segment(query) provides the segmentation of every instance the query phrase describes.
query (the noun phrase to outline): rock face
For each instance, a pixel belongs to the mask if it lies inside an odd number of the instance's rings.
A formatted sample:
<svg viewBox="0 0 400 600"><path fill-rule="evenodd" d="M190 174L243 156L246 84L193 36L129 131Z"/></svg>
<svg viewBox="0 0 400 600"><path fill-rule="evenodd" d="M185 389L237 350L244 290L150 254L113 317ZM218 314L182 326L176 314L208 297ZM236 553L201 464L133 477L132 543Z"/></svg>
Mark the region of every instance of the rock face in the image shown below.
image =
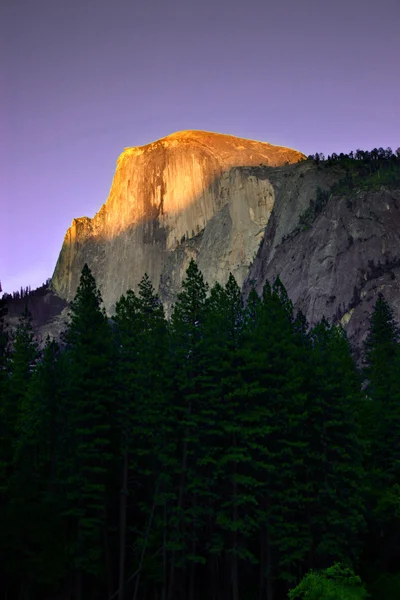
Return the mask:
<svg viewBox="0 0 400 600"><path fill-rule="evenodd" d="M169 136L149 145L125 149L119 158L109 197L107 201L92 219L86 217L74 219L65 237L62 249L52 279L52 288L61 297L68 301L74 297L83 265L87 261L101 290L106 311L112 315L117 299L130 288L135 288L146 271L168 307L174 299L191 256L195 257L209 284L226 281L231 270L239 284L243 283L263 235L275 202L275 190L267 176L268 168L294 163L306 157L299 152L286 148L226 135L197 131L184 131ZM258 171L244 168L261 164L267 165Z"/></svg>
<svg viewBox="0 0 400 600"><path fill-rule="evenodd" d="M74 220L66 235L52 280L52 291L67 302L74 297L83 265L88 263L101 290L107 312L112 316L117 300L128 288L136 288L145 271L149 275L169 314L191 258L195 259L209 284L226 282L231 271L247 295L253 284L260 293L266 281L272 282L279 274L296 308L302 309L311 326L323 317L345 326L351 340L357 345L364 339L368 326L368 319L379 291L383 291L400 321L400 185L368 192L355 189L345 196L332 196L308 229L299 228L299 217L316 197L317 189L327 190L344 175L340 165L325 167L303 160L305 155L290 149L214 133L187 131L174 134L147 146L126 149L120 156L108 200L92 220L86 217Z"/></svg>
<svg viewBox="0 0 400 600"><path fill-rule="evenodd" d="M296 307L304 312L310 324L314 324L324 316L330 321L343 324L352 342L359 346L365 337L368 327L368 321L378 293L382 291L400 321L400 180L398 187L369 192L358 190L345 196L332 196L325 208L309 228L282 242L282 235L288 235L293 228L292 211L286 194L278 195L272 216L266 229L264 241L245 281L244 289L247 294L253 284L260 293L266 280L271 282L279 275ZM316 172L315 167L303 164L299 168Z"/></svg>
<svg viewBox="0 0 400 600"><path fill-rule="evenodd" d="M59 340L64 329L68 318L68 304L45 285L32 292L28 297L16 299L8 298L6 304L7 314L5 320L10 332L14 332L18 325L20 315L23 313L26 305L32 317L32 326L36 339L42 349L45 345L47 336Z"/></svg>

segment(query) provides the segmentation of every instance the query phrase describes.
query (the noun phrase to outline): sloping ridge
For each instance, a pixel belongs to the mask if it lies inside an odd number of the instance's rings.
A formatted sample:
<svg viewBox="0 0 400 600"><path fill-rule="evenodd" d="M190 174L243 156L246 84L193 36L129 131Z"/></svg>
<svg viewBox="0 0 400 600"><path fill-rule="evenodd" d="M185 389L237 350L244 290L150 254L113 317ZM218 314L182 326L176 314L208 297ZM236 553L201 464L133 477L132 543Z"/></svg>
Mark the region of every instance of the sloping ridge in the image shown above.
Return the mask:
<svg viewBox="0 0 400 600"><path fill-rule="evenodd" d="M290 163L297 162L303 158L306 158L304 154L294 149L265 142L239 137L233 135L201 130L183 130L169 135L154 142L141 146L126 148L121 154L118 160L131 153L141 152L152 149L161 144L167 148L176 144L188 142L192 144L196 143L202 145L212 151L216 152L227 168L234 166L244 166L252 162L252 158L251 154L261 155L264 159L263 164L270 166L282 166L286 161Z"/></svg>
<svg viewBox="0 0 400 600"><path fill-rule="evenodd" d="M148 273L157 290L167 261L183 241L198 236L216 216L228 206L224 213L224 229L214 226L212 231L224 234L224 248L220 257L224 264L216 274L209 270L207 275L210 285L216 280L223 281L231 269L242 282L269 218L275 199L274 190L265 175L260 179L249 173L238 173L236 167L253 167L263 165L274 167L295 163L305 158L304 154L292 149L229 135L195 130L176 132L150 144L125 149L119 157L108 199L92 219L86 217L74 219L65 237L63 245L52 279L52 286L56 293L68 301L75 295L82 266L86 261L92 270L100 287L107 311L112 312L116 299L129 288L135 289L144 272ZM201 249L197 246L194 257L207 261L206 254L212 252L210 246L201 256ZM175 279L178 286L183 273L179 273ZM184 260L179 269L186 267Z"/></svg>

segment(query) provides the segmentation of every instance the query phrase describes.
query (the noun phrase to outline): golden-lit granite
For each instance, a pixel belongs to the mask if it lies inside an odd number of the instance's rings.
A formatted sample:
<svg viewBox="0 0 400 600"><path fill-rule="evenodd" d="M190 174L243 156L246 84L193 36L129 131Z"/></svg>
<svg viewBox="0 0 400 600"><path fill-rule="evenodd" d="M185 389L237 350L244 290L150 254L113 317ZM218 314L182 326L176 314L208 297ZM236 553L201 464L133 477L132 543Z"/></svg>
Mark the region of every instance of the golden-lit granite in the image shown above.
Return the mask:
<svg viewBox="0 0 400 600"><path fill-rule="evenodd" d="M300 152L287 148L228 135L201 131L182 131L141 147L126 148L119 157L109 196L106 202L92 219L86 217L75 219L66 234L63 245L52 279L52 285L56 293L67 300L72 299L76 291L83 263L87 262L96 277L107 311L112 313L117 299L129 288L135 288L146 271L167 303L173 301L191 256L197 260L209 284L226 281L231 270L240 285L244 281L269 219L275 200L275 191L267 176L269 169L245 169L241 167L276 167L296 163L305 158Z"/></svg>

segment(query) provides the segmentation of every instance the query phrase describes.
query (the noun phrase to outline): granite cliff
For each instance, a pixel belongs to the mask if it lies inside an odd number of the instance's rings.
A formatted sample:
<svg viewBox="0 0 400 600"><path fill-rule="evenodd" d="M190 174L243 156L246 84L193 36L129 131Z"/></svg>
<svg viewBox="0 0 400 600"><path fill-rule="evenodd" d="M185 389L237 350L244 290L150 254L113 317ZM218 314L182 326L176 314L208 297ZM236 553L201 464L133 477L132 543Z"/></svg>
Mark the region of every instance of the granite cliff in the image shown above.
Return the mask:
<svg viewBox="0 0 400 600"><path fill-rule="evenodd" d="M106 310L111 314L119 297L129 288L135 289L145 271L168 306L174 299L191 256L196 258L209 283L226 281L231 270L241 286L246 276L250 264L262 238L275 201L275 190L265 174L258 176L254 172L239 167L261 165L274 167L297 162L306 157L295 150L231 136L200 131L183 131L141 147L127 148L119 157L109 196L106 202L92 219L86 217L75 219L67 232L52 280L52 287L59 296L67 300L74 298L83 264L87 261L101 290Z"/></svg>
<svg viewBox="0 0 400 600"><path fill-rule="evenodd" d="M345 194L331 194L325 206L309 226L301 227L294 223L288 226L291 210L287 194L278 195L274 210L265 232L264 240L250 269L244 285L245 296L253 285L260 293L266 280L271 281L279 275L296 307L304 312L310 324L314 324L324 316L331 321L344 326L351 340L359 346L365 337L369 323L369 318L379 292L383 292L400 322L400 178L396 184L368 190L357 188ZM299 165L299 171L306 169L317 170L315 166Z"/></svg>
<svg viewBox="0 0 400 600"><path fill-rule="evenodd" d="M271 281L279 274L295 306L302 309L311 325L325 316L334 322L344 324L353 343L359 344L365 336L369 316L378 292L383 291L400 321L400 178L396 175L389 185L355 185L344 193L332 192L332 187L344 177L343 164L320 165L295 150L225 135L198 131L186 131L174 134L146 146L125 149L119 158L108 199L95 216L75 219L67 232L46 299L47 304L52 307L48 318L35 320L41 338L50 333L58 336L67 315L67 302L74 297L83 265L86 261L96 277L108 314L112 314L117 300L129 288L136 288L144 272L148 273L169 314L191 258L196 260L208 283L225 283L231 271L247 295L253 284L260 293L266 280ZM305 226L303 218L321 192L326 199Z"/></svg>

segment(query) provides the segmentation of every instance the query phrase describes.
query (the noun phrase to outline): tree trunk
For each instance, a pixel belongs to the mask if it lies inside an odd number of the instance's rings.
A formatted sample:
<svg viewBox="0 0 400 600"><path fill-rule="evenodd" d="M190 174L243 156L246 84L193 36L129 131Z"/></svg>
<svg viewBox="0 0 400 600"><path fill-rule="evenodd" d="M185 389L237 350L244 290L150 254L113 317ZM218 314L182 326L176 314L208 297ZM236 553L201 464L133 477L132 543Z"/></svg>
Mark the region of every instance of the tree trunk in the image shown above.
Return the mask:
<svg viewBox="0 0 400 600"><path fill-rule="evenodd" d="M164 484L164 493L163 516L163 576L162 593L161 600L167 600L167 583L168 585L167 578L167 501L165 495L165 481Z"/></svg>
<svg viewBox="0 0 400 600"><path fill-rule="evenodd" d="M263 600L264 596L265 584L265 576L267 567L266 544L266 529L264 525L260 529L260 536L259 540L260 550L260 558L259 581L259 600Z"/></svg>
<svg viewBox="0 0 400 600"><path fill-rule="evenodd" d="M180 480L178 498L178 511L180 514L183 506L184 491L185 487L187 466L188 446L187 438L188 438L189 429L190 428L186 427L184 435L183 447L182 452L181 475ZM174 550L172 553L170 571L169 589L168 592L168 600L173 600L173 591L175 571L175 556L176 552ZM192 405L190 401L188 409L188 416L190 416L192 409ZM183 536L183 530L182 533Z"/></svg>
<svg viewBox="0 0 400 600"><path fill-rule="evenodd" d="M236 475L237 467L236 460L233 463L232 490L233 499L232 516L234 525L233 536L233 550L231 568L232 600L239 600L238 568L238 559L237 555L238 543L238 535L236 525L238 518L238 495ZM233 434L233 444L235 449L237 447L236 434Z"/></svg>
<svg viewBox="0 0 400 600"><path fill-rule="evenodd" d="M120 532L119 567L118 600L124 600L125 578L125 561L126 539L126 520L127 500L128 470L128 452L126 449L124 453L123 474L123 482L120 499Z"/></svg>
<svg viewBox="0 0 400 600"><path fill-rule="evenodd" d="M267 528L266 535L266 552L267 578L266 586L267 596L267 600L273 600L273 592L272 569L272 552L269 533Z"/></svg>
<svg viewBox="0 0 400 600"><path fill-rule="evenodd" d="M215 555L211 555L211 556L207 562L206 573L208 584L206 588L208 592L207 596L208 600L216 600L217 596L218 578L218 559ZM208 518L207 533L207 539L210 540L212 539L212 524L211 517Z"/></svg>
<svg viewBox="0 0 400 600"><path fill-rule="evenodd" d="M158 494L160 482L160 477L158 479L155 491L154 498L149 519L145 536L144 544L142 550L138 569L139 571L136 579L133 600L136 600L137 598L139 587L140 577L144 558L150 533L154 515Z"/></svg>
<svg viewBox="0 0 400 600"><path fill-rule="evenodd" d="M314 569L314 540L312 536L309 551L308 570Z"/></svg>
<svg viewBox="0 0 400 600"><path fill-rule="evenodd" d="M82 600L82 571L79 567L76 572L75 589L75 599L78 600Z"/></svg>
<svg viewBox="0 0 400 600"><path fill-rule="evenodd" d="M189 600L194 600L194 592L195 588L194 585L195 580L196 564L193 560L192 563L190 567L189 588ZM196 548L196 543L195 538L192 543L192 550L193 556L195 556ZM193 525L193 531L195 528L194 523ZM194 535L194 530L193 533Z"/></svg>
<svg viewBox="0 0 400 600"><path fill-rule="evenodd" d="M108 596L111 596L113 589L113 573L112 564L110 558L109 537L107 527L107 520L106 523L104 534L105 558L106 575L108 591Z"/></svg>

